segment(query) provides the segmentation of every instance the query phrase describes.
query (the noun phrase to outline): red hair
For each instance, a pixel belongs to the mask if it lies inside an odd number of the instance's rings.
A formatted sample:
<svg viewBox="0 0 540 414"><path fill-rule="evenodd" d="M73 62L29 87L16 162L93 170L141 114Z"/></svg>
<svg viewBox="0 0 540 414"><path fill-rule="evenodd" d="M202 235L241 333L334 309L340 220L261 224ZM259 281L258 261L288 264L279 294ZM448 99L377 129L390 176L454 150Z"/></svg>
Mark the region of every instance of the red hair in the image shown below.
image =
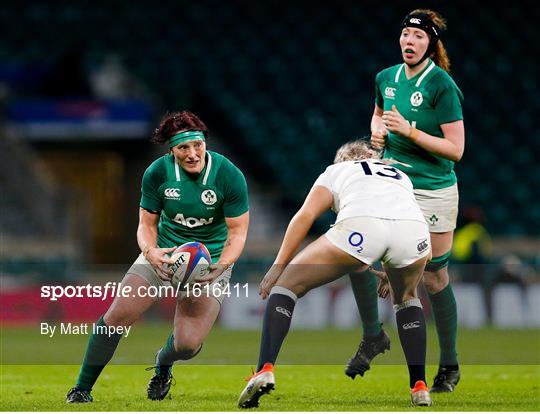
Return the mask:
<svg viewBox="0 0 540 414"><path fill-rule="evenodd" d="M450 60L443 42L439 39L436 44L435 48L430 57L435 63L444 70L449 73L450 71ZM432 10L428 9L416 9L410 13L411 15L418 14L424 14L428 15L432 22L438 29L439 31L443 31L447 29L446 20L438 13Z"/></svg>
<svg viewBox="0 0 540 414"><path fill-rule="evenodd" d="M192 130L202 131L207 136L208 132L208 128L204 122L195 114L189 111L180 111L166 114L161 120L159 126L154 131L151 138L151 142L159 144L164 144L174 135L180 132Z"/></svg>

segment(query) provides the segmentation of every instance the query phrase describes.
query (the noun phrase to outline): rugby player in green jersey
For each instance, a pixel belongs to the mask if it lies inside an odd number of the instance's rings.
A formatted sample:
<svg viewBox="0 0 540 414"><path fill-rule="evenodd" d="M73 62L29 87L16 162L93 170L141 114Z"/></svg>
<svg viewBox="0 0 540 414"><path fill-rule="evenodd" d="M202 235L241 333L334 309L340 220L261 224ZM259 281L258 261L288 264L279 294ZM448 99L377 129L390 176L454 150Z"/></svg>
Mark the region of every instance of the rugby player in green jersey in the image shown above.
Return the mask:
<svg viewBox="0 0 540 414"><path fill-rule="evenodd" d="M460 379L456 347L457 325L457 309L447 270L458 210L458 191L454 163L461 159L464 149L464 128L462 108L463 95L448 73L450 64L446 51L440 39L440 32L446 29L446 22L439 14L431 10L417 9L406 16L401 25L400 46L404 63L384 69L376 75L376 101L371 123L371 140L374 147L384 149L384 157L396 160L395 166L401 169L411 178L415 191L415 196L429 225L433 257L426 267L423 280L431 302L440 346L439 370L435 378L431 392L452 392ZM364 338L356 354L347 364L346 374L352 377L364 373L375 356L389 347L389 340L379 323L376 302L363 300L365 296L374 297L375 286L372 276L350 277L364 326L373 327L368 337L364 331Z"/></svg>
<svg viewBox="0 0 540 414"><path fill-rule="evenodd" d="M155 370L147 389L148 399L159 400L164 399L171 387L173 361L191 359L199 352L205 339L217 318L233 266L243 250L247 234L249 219L247 185L242 172L224 156L206 149L207 127L194 113L184 111L166 115L153 135L152 141L159 144L168 143L169 151L150 165L143 175L137 239L141 253L122 280L122 286L131 286L133 292L140 292L140 287L163 286L168 284L171 276L165 267L172 262L168 255L177 246L190 241L197 241L206 245L212 257L210 272L197 281L211 285L219 285L219 289L203 289L209 293L194 297L180 293L176 303L173 331L157 354ZM70 403L92 402L91 390L102 370L113 356L121 335L91 334L76 386L69 391L66 401ZM116 297L109 309L97 322L97 326L130 326L160 298L141 295L131 297Z"/></svg>

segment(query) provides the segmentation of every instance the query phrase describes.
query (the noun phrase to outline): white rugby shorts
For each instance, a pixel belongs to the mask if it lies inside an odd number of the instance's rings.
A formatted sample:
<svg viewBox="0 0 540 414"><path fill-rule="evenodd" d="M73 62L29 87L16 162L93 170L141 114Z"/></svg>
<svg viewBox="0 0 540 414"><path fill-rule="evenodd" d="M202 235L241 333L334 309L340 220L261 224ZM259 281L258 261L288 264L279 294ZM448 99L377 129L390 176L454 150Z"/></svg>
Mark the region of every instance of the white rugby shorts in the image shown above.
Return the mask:
<svg viewBox="0 0 540 414"><path fill-rule="evenodd" d="M340 249L366 264L371 265L375 262L380 261L393 268L402 268L411 264L430 253L430 237L427 223L421 221L409 220L394 220L370 217L351 217L335 224L325 234L329 241Z"/></svg>
<svg viewBox="0 0 540 414"><path fill-rule="evenodd" d="M454 230L456 227L458 211L459 196L457 183L449 187L435 190L414 190L414 194L417 202L429 226L429 231L433 233L442 233Z"/></svg>

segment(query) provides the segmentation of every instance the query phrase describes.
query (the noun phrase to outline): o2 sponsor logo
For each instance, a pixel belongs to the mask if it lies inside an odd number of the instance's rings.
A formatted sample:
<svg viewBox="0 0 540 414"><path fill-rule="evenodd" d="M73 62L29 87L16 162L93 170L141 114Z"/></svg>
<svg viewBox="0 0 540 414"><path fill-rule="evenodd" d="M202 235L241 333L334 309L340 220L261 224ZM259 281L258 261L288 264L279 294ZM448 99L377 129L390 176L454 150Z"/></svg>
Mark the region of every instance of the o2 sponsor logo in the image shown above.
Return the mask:
<svg viewBox="0 0 540 414"><path fill-rule="evenodd" d="M352 232L349 236L348 241L351 246L357 251L355 252L361 253L363 250L362 244L364 240L364 238L362 234L357 232Z"/></svg>

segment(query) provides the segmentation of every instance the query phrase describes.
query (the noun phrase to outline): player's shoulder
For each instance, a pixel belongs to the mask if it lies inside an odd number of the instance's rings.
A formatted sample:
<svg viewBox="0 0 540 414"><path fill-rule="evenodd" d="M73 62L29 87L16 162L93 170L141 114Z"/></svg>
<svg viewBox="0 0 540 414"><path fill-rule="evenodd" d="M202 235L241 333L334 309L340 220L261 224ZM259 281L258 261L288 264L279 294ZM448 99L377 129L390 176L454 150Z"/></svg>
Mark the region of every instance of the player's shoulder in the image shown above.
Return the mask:
<svg viewBox="0 0 540 414"><path fill-rule="evenodd" d="M219 166L224 162L229 161L228 158L221 154L214 151L207 150L207 153L210 158L211 156L212 162L215 164L213 165Z"/></svg>
<svg viewBox="0 0 540 414"><path fill-rule="evenodd" d="M159 176L165 176L167 172L167 167L172 161L172 156L169 154L165 154L152 162L147 168L144 175L149 175L154 177Z"/></svg>
<svg viewBox="0 0 540 414"><path fill-rule="evenodd" d="M343 161L341 162L335 163L328 165L323 173L324 174L329 175L338 174L343 171L349 169L355 165L358 161Z"/></svg>
<svg viewBox="0 0 540 414"><path fill-rule="evenodd" d="M211 159L213 166L216 170L227 169L234 165L227 157L221 154L214 151L207 151L208 155Z"/></svg>
<svg viewBox="0 0 540 414"><path fill-rule="evenodd" d="M427 88L431 90L433 95L435 99L447 93L457 94L460 101L464 101L464 97L463 93L449 73L435 65L436 71L433 75L428 82Z"/></svg>
<svg viewBox="0 0 540 414"><path fill-rule="evenodd" d="M342 162L334 163L329 165L325 168L324 173L328 173L334 171L344 168L346 164L350 163L350 161L344 161Z"/></svg>
<svg viewBox="0 0 540 414"><path fill-rule="evenodd" d="M434 64L432 75L429 80L429 84L435 87L442 89L451 88L459 90L459 88L454 80L450 74L440 67Z"/></svg>
<svg viewBox="0 0 540 414"><path fill-rule="evenodd" d="M243 175L240 169L230 160L225 156L216 152L212 151L207 151L212 159L213 167L215 170L217 177L222 177L226 179L227 177L223 175Z"/></svg>
<svg viewBox="0 0 540 414"><path fill-rule="evenodd" d="M403 64L398 64L391 66L384 69L378 72L376 76L376 80L377 82L381 82L387 80L392 80L394 79L397 72L402 65Z"/></svg>

